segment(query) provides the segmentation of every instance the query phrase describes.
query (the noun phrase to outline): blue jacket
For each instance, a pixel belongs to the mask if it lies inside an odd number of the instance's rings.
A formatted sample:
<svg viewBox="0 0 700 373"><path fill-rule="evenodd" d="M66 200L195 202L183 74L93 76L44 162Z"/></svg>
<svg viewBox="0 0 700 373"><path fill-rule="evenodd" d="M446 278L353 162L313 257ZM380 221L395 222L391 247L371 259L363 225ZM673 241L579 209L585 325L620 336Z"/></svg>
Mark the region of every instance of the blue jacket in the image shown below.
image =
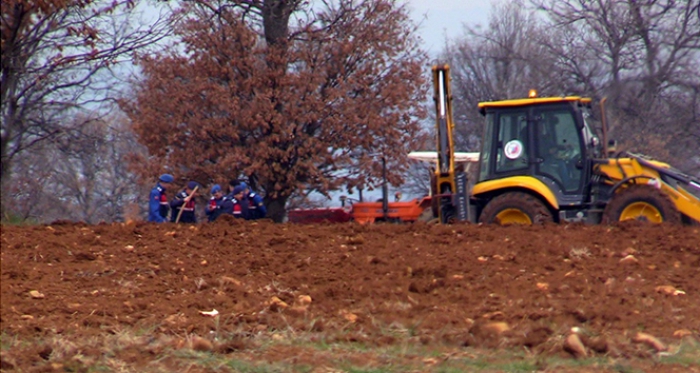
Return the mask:
<svg viewBox="0 0 700 373"><path fill-rule="evenodd" d="M247 198L249 205L248 219L252 220L265 218L266 214L266 208L264 205L262 197L254 192L250 192Z"/></svg>
<svg viewBox="0 0 700 373"><path fill-rule="evenodd" d="M161 223L167 221L167 216L170 209L165 193L165 188L160 185L160 183L158 183L151 191L149 195L149 205L148 222L154 222Z"/></svg>

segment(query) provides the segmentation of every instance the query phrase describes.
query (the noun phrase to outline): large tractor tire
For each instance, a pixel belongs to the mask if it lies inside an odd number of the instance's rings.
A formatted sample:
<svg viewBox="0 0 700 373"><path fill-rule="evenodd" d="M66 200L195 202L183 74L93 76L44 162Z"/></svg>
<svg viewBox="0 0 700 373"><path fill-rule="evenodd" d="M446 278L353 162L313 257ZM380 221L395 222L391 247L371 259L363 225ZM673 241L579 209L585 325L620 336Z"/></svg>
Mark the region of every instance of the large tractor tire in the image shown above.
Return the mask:
<svg viewBox="0 0 700 373"><path fill-rule="evenodd" d="M542 224L546 222L553 222L553 218L549 209L537 198L529 194L521 192L509 192L496 197L487 204L480 216L479 221L483 223L494 223L502 225L519 224L525 225L538 224Z"/></svg>
<svg viewBox="0 0 700 373"><path fill-rule="evenodd" d="M617 222L631 220L645 221L655 223L664 223L681 224L681 215L668 195L664 194L661 190L649 185L631 185L615 194L604 210L603 219L603 224L611 224Z"/></svg>

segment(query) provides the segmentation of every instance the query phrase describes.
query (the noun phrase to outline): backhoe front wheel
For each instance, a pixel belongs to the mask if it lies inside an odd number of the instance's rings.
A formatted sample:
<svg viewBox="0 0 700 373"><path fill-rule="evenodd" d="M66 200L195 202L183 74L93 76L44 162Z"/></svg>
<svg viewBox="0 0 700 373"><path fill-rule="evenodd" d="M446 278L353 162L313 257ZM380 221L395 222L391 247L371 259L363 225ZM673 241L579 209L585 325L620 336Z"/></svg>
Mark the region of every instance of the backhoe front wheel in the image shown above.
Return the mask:
<svg viewBox="0 0 700 373"><path fill-rule="evenodd" d="M616 222L631 220L645 221L655 223L664 223L681 224L681 217L670 197L655 187L648 185L633 185L621 190L614 195L606 207L603 214L603 223L610 224Z"/></svg>
<svg viewBox="0 0 700 373"><path fill-rule="evenodd" d="M483 223L494 223L502 225L519 224L523 225L540 224L553 221L552 215L549 209L538 199L530 194L519 192L511 192L497 196L488 203L482 212L479 221Z"/></svg>

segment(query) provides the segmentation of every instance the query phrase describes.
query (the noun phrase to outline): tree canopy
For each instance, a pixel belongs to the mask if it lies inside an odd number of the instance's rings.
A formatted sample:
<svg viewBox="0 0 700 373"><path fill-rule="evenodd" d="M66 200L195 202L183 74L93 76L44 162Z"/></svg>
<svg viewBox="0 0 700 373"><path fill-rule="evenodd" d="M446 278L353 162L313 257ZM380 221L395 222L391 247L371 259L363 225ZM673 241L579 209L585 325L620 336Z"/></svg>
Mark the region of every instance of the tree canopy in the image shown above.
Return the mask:
<svg viewBox="0 0 700 373"><path fill-rule="evenodd" d="M164 165L172 170L203 182L222 181L244 174L258 192L264 192L268 210L275 221L283 219L285 202L293 193L303 190L325 193L342 188L373 187L380 181L382 156L388 161L390 180L397 182L408 163L405 155L422 141L420 122L425 116L424 102L427 90L425 53L421 51L407 9L387 0L366 0L312 7L305 2L266 1L249 2L199 2L183 4L178 13L185 16L173 27L177 40L167 52L142 56L139 61L144 78L134 85L133 95L123 102L140 141L150 150L150 164Z"/></svg>

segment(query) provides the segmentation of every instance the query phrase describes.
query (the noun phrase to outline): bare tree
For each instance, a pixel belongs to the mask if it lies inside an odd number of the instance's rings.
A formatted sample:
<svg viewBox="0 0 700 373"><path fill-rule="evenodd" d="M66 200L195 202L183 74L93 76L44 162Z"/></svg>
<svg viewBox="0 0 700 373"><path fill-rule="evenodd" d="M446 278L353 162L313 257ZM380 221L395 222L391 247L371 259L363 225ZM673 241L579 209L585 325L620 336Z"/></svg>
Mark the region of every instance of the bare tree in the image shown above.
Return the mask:
<svg viewBox="0 0 700 373"><path fill-rule="evenodd" d="M53 174L52 160L49 150L44 148L47 143L40 143L35 146L35 151L20 153L13 162L13 167L18 168L11 181L7 182L3 197L8 206L6 214L12 214L12 218L18 221L41 221L46 217L53 214L55 207L62 205L54 193L46 194L48 182ZM3 216L4 220L10 216Z"/></svg>
<svg viewBox="0 0 700 373"><path fill-rule="evenodd" d="M81 128L85 123L65 120L82 110L93 111L109 100L115 83L110 74L123 62L128 62L134 51L150 46L164 38L167 24L165 17L146 23L138 24L142 9L131 0L108 1L104 0L75 1L71 0L3 0L0 28L2 53L0 71L2 112L1 110L0 168L3 196L13 168L11 164L16 157L38 146L41 142Z"/></svg>
<svg viewBox="0 0 700 373"><path fill-rule="evenodd" d="M700 0L675 1L671 0L647 1L624 0L612 1L563 0L539 0L532 2L549 17L553 37L543 42L557 61L557 70L565 78L569 92L587 94L597 98L610 97L610 132L624 143L626 147L662 158L686 169L700 172L696 157L700 135L700 109L698 97L700 87Z"/></svg>
<svg viewBox="0 0 700 373"><path fill-rule="evenodd" d="M697 153L700 140L700 55L700 0L677 1L669 0L647 1L623 0L530 0L530 5L520 2L494 6L488 28L481 30L466 28L464 37L447 44L444 56L454 67L454 103L458 145L476 151L479 134L477 123L481 120L476 110L477 101L523 97L529 88L536 88L543 95L579 95L593 97L596 101L608 96L608 113L610 133L621 142L622 148L644 153L669 162L684 170L700 175Z"/></svg>
<svg viewBox="0 0 700 373"><path fill-rule="evenodd" d="M19 218L47 222L55 220L69 220L96 223L102 221L125 221L125 210L131 202L136 201L140 192L138 176L129 170L125 155L144 151L137 145L134 135L126 125L124 117L110 116L108 120L77 117L75 121L81 123L80 131L74 131L38 144L33 151L19 154L13 163L15 176L8 184L10 210Z"/></svg>
<svg viewBox="0 0 700 373"><path fill-rule="evenodd" d="M428 195L431 189L430 184L431 176L434 170L429 163L418 161L413 161L407 171L404 177L405 182L398 190L406 197L420 197Z"/></svg>
<svg viewBox="0 0 700 373"><path fill-rule="evenodd" d="M561 84L557 74L552 74L553 61L539 40L548 32L532 11L523 7L522 3L517 1L493 5L488 28L484 29L465 27L465 35L448 43L439 60L450 62L453 85L453 109L456 129L455 134L456 148L465 151L479 151L482 118L477 109L478 102L525 97L530 89L537 89L543 94L561 94Z"/></svg>

